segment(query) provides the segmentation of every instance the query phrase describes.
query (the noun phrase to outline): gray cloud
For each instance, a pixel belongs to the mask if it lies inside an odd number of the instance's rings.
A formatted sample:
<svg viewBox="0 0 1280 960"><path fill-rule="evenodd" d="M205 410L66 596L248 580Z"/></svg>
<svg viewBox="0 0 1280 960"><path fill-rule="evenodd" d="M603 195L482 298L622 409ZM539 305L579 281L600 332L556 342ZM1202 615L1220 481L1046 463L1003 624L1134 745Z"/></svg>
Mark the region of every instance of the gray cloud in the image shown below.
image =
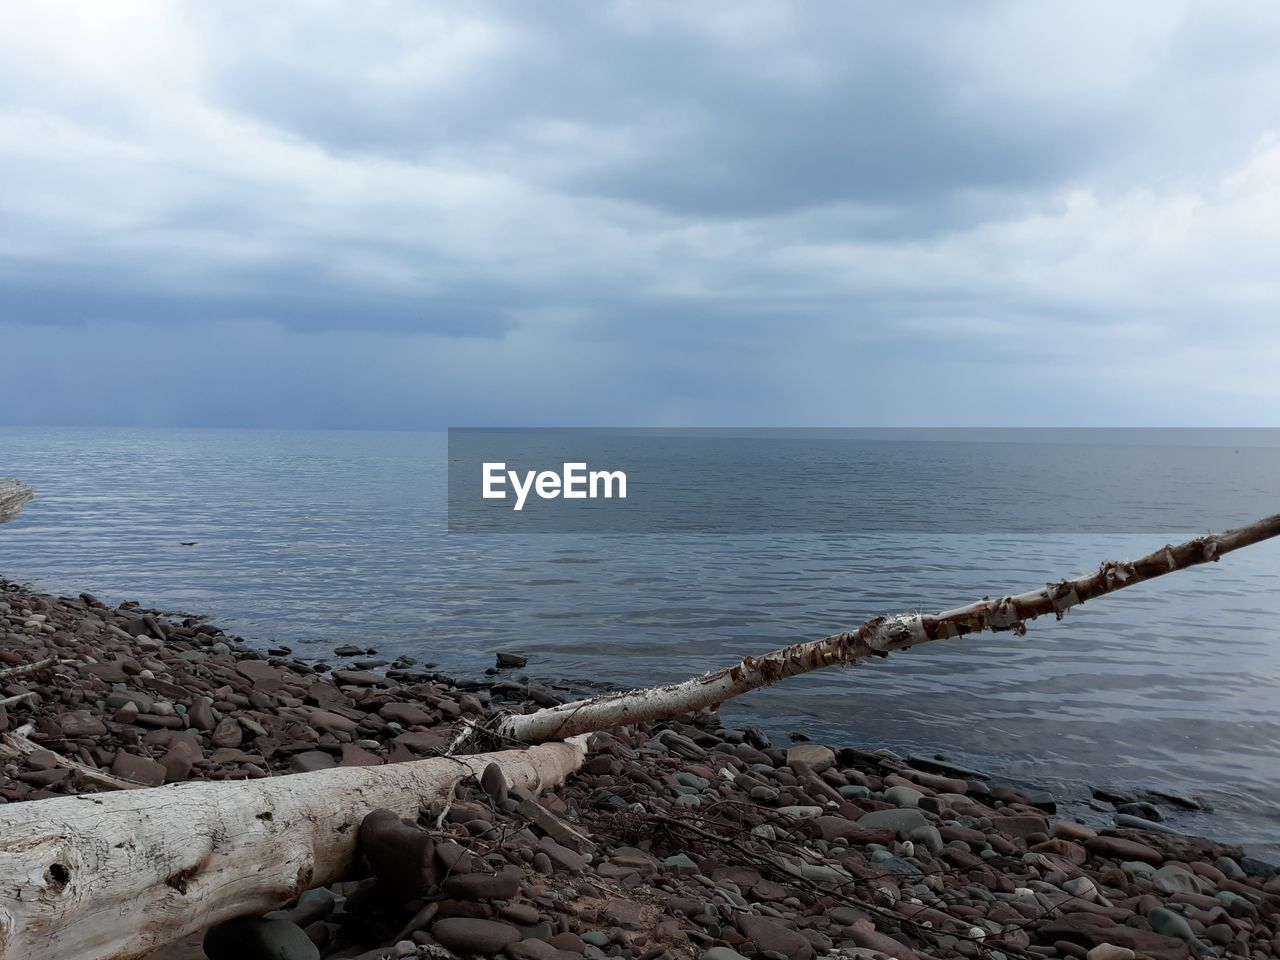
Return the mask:
<svg viewBox="0 0 1280 960"><path fill-rule="evenodd" d="M0 338L8 334L10 375L0 386L0 422L244 423L269 425L412 426L491 422L700 423L1272 423L1280 409L1274 252L1280 237L1280 108L1275 101L1280 16L1270 4L926 4L891 12L877 4L760 2L698 4L610 2L577 7L494 2L439 9L406 2L299 10L232 4L126 8L48 3L16 11L0 45ZM103 372L142 368L147 376L120 381ZM1232 376L1205 376L1210 361Z"/></svg>

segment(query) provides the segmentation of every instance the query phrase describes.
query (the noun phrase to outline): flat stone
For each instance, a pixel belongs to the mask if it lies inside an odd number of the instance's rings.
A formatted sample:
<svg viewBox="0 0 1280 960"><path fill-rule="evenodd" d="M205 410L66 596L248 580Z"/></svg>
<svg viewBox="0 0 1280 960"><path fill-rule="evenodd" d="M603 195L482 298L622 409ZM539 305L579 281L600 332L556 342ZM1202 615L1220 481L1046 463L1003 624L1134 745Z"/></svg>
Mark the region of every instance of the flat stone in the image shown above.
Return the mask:
<svg viewBox="0 0 1280 960"><path fill-rule="evenodd" d="M1092 902L1097 901L1099 894L1097 888L1092 879L1086 876L1080 876L1066 880L1061 885L1062 889L1073 896Z"/></svg>
<svg viewBox="0 0 1280 960"><path fill-rule="evenodd" d="M449 738L448 732L433 729L401 734L396 737L395 743L403 746L417 754L424 754L433 753L448 746Z"/></svg>
<svg viewBox="0 0 1280 960"><path fill-rule="evenodd" d="M167 772L165 767L157 761L131 754L121 750L116 753L111 769L113 775L147 786L159 786L165 782Z"/></svg>
<svg viewBox="0 0 1280 960"><path fill-rule="evenodd" d="M813 946L803 934L786 927L774 920L751 914L739 915L736 922L740 932L755 944L758 952L765 953L776 953L794 960L812 960L814 953Z"/></svg>
<svg viewBox="0 0 1280 960"><path fill-rule="evenodd" d="M1006 815L991 817L992 829L1007 836L1019 838L1025 838L1035 833L1041 833L1048 834L1048 824L1045 818L1029 815Z"/></svg>
<svg viewBox="0 0 1280 960"><path fill-rule="evenodd" d="M779 815L802 820L812 820L821 816L824 812L824 808L816 805L789 805L777 808L777 812Z"/></svg>
<svg viewBox="0 0 1280 960"><path fill-rule="evenodd" d="M495 763L490 763L485 767L479 779L480 787L495 803L500 805L508 799L509 793L509 786L501 767Z"/></svg>
<svg viewBox="0 0 1280 960"><path fill-rule="evenodd" d="M430 837L421 830L406 824L392 811L380 808L365 816L359 829L359 846L372 868L381 888L398 904L419 898L432 879L431 867L434 860L434 845Z"/></svg>
<svg viewBox="0 0 1280 960"><path fill-rule="evenodd" d="M337 762L332 755L323 751L305 751L292 757L290 761L290 769L297 773L305 773L337 766Z"/></svg>
<svg viewBox="0 0 1280 960"><path fill-rule="evenodd" d="M354 744L343 744L342 751L337 765L344 767L363 766L375 766L380 765L384 762L380 756Z"/></svg>
<svg viewBox="0 0 1280 960"><path fill-rule="evenodd" d="M272 692L279 689L284 685L278 670L265 661L257 660L245 660L237 663L235 669L243 676L252 681L254 688L266 692Z"/></svg>
<svg viewBox="0 0 1280 960"><path fill-rule="evenodd" d="M836 839L844 839L852 845L865 845L871 843L890 844L896 835L893 829L885 827L868 827L860 823L835 816L818 816L813 821L823 839L829 842Z"/></svg>
<svg viewBox="0 0 1280 960"><path fill-rule="evenodd" d="M514 926L498 921L460 917L449 917L436 921L431 928L431 934L442 946L461 954L475 954L491 956L501 952L506 946L521 940L520 931Z"/></svg>
<svg viewBox="0 0 1280 960"><path fill-rule="evenodd" d="M195 761L202 758L202 750L199 744L194 738L187 736L174 737L167 752L158 760L165 770L165 783L183 782L189 778Z"/></svg>
<svg viewBox="0 0 1280 960"><path fill-rule="evenodd" d="M314 709L307 714L308 722L319 730L335 733L354 733L358 728L357 722L341 715L328 710Z"/></svg>
<svg viewBox="0 0 1280 960"><path fill-rule="evenodd" d="M319 950L302 929L288 920L253 917L241 917L210 929L204 938L203 949L209 960L320 960Z"/></svg>
<svg viewBox="0 0 1280 960"><path fill-rule="evenodd" d="M332 674L334 681L340 685L375 686L381 683L384 678L377 674L369 671L351 670L334 670Z"/></svg>
<svg viewBox="0 0 1280 960"><path fill-rule="evenodd" d="M849 930L849 938L860 947L866 948L899 960L917 960L917 954L896 939L873 929L865 929L861 926L851 926Z"/></svg>
<svg viewBox="0 0 1280 960"><path fill-rule="evenodd" d="M460 899L478 900L509 899L514 896L519 888L519 877L513 873L506 873L494 875L475 873L448 876L442 887L447 895Z"/></svg>
<svg viewBox="0 0 1280 960"><path fill-rule="evenodd" d="M263 757L247 753L239 748L220 748L211 752L209 759L215 764L234 764L263 763Z"/></svg>
<svg viewBox="0 0 1280 960"><path fill-rule="evenodd" d="M105 735L107 731L105 724L97 717L85 711L72 711L65 714L60 718L59 723L63 736L68 738L93 737Z"/></svg>
<svg viewBox="0 0 1280 960"><path fill-rule="evenodd" d="M606 905L605 910L606 917L610 923L626 930L640 930L646 925L647 917L643 904L622 900L616 900Z"/></svg>
<svg viewBox="0 0 1280 960"><path fill-rule="evenodd" d="M394 702L383 705L379 710L379 715L389 722L395 722L407 726L426 725L432 723L435 718L433 714L416 704L404 702Z"/></svg>
<svg viewBox="0 0 1280 960"><path fill-rule="evenodd" d="M903 808L899 809L874 811L863 815L857 821L858 825L865 827L890 829L900 833L909 834L915 829L928 825L928 821L922 812L914 808Z"/></svg>
<svg viewBox="0 0 1280 960"><path fill-rule="evenodd" d="M1148 956L1181 960L1187 956L1186 944L1177 939L1154 932L1118 924L1104 916L1083 911L1078 911L1051 920L1037 928L1036 933L1040 940L1062 940L1074 943L1082 943L1087 949L1103 944L1110 944L1127 948Z"/></svg>
<svg viewBox="0 0 1280 960"><path fill-rule="evenodd" d="M1159 833L1176 834L1176 831L1160 823L1135 816L1121 813L1117 813L1114 818L1115 823L1118 828L1133 829Z"/></svg>
<svg viewBox="0 0 1280 960"><path fill-rule="evenodd" d="M239 747L243 741L243 730L233 717L224 717L216 726L211 736L211 742L215 747L234 748Z"/></svg>
<svg viewBox="0 0 1280 960"><path fill-rule="evenodd" d="M1079 844L1059 838L1055 838L1036 844L1029 849L1033 852L1061 857L1078 867L1086 862L1088 854L1085 848Z"/></svg>
<svg viewBox="0 0 1280 960"><path fill-rule="evenodd" d="M54 769L58 767L58 758L53 752L43 749L38 749L31 752L27 758L27 765L28 769L36 771L44 771Z"/></svg>
<svg viewBox="0 0 1280 960"><path fill-rule="evenodd" d="M1097 832L1088 826L1070 820L1060 820L1053 823L1050 836L1076 842L1083 842L1097 836Z"/></svg>
<svg viewBox="0 0 1280 960"><path fill-rule="evenodd" d="M538 923L540 916L537 909L530 904L509 904L501 908L499 912L502 918L522 926L532 926Z"/></svg>
<svg viewBox="0 0 1280 960"><path fill-rule="evenodd" d="M1135 960L1136 955L1133 950L1110 943L1102 943L1089 950L1086 955L1086 960Z"/></svg>
<svg viewBox="0 0 1280 960"><path fill-rule="evenodd" d="M909 787L898 785L885 790L883 794L884 800L900 808L917 808L924 796L922 792Z"/></svg>
<svg viewBox="0 0 1280 960"><path fill-rule="evenodd" d="M509 944L504 948L504 952L513 960L575 960L583 955L579 953L572 953L558 949L547 942L534 939L528 939Z"/></svg>
<svg viewBox="0 0 1280 960"><path fill-rule="evenodd" d="M120 661L108 661L84 665L80 667L81 672L94 676L108 683L116 683L125 682L129 677Z"/></svg>
<svg viewBox="0 0 1280 960"><path fill-rule="evenodd" d="M1154 864L1161 864L1165 858L1160 852L1145 844L1135 841L1117 837L1100 835L1086 840L1084 844L1090 853L1118 860L1134 860Z"/></svg>
<svg viewBox="0 0 1280 960"><path fill-rule="evenodd" d="M938 793L953 793L963 795L968 793L968 784L966 780L913 770L903 770L902 774Z"/></svg>
<svg viewBox="0 0 1280 960"><path fill-rule="evenodd" d="M1182 868L1172 864L1168 864L1155 871L1151 878L1153 886L1157 891L1167 894L1184 893L1200 894L1202 889L1193 874Z"/></svg>
<svg viewBox="0 0 1280 960"><path fill-rule="evenodd" d="M909 839L914 843L924 846L930 854L936 856L942 851L944 844L938 829L930 824L913 830L909 833Z"/></svg>
<svg viewBox="0 0 1280 960"><path fill-rule="evenodd" d="M555 865L574 872L580 872L589 865L589 861L583 856L563 845L548 837L542 837L538 843L539 849L547 855Z"/></svg>
<svg viewBox="0 0 1280 960"><path fill-rule="evenodd" d="M834 766L836 761L835 753L829 748L818 744L798 744L788 749L786 753L786 759L788 766L798 762L808 767L816 773L820 773Z"/></svg>
<svg viewBox="0 0 1280 960"><path fill-rule="evenodd" d="M665 871L687 876L699 872L698 864L685 854L681 853L664 858L661 863Z"/></svg>
<svg viewBox="0 0 1280 960"><path fill-rule="evenodd" d="M1180 940L1187 944L1199 946L1193 931L1188 922L1181 914L1163 907L1159 907L1147 913L1147 919L1155 933Z"/></svg>

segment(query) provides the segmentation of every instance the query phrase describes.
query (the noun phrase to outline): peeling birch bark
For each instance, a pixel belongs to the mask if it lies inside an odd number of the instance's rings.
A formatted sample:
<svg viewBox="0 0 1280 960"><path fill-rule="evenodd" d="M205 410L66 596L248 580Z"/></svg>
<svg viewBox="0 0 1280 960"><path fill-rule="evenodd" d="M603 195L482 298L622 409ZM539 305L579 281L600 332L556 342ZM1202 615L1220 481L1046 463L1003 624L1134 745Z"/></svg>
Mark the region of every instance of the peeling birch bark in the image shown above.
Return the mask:
<svg viewBox="0 0 1280 960"><path fill-rule="evenodd" d="M870 656L882 656L930 641L990 630L1026 634L1026 621L1050 614L1061 620L1069 609L1086 601L1179 570L1218 559L1221 555L1280 535L1280 513L1239 528L1167 546L1131 562L1105 561L1096 573L1074 579L1066 579L1017 595L980 601L938 614L905 614L876 617L853 629L818 640L790 646L756 657L749 656L727 668L687 681L571 702L525 715L506 715L498 721L493 732L502 739L536 743L642 722L669 718L718 705L737 696L793 676L835 665L853 665Z"/></svg>
<svg viewBox="0 0 1280 960"><path fill-rule="evenodd" d="M33 496L32 488L13 478L0 478L0 523L12 520L22 508Z"/></svg>
<svg viewBox="0 0 1280 960"><path fill-rule="evenodd" d="M455 783L497 763L510 784L537 792L561 783L586 757L585 737L526 749L454 758L435 758L377 767L340 768L245 782L199 782L106 794L63 797L0 807L0 957L30 960L130 960L228 919L281 907L309 888L341 879L354 859L360 822L372 809L387 808L403 817L416 818L420 804L448 796Z"/></svg>

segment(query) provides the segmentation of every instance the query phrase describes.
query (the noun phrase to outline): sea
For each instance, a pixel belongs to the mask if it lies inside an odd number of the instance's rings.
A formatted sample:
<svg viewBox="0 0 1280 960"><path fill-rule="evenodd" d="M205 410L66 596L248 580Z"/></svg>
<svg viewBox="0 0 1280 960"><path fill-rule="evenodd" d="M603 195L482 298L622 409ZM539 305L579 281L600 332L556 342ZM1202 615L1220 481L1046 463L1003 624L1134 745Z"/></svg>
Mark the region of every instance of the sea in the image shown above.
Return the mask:
<svg viewBox="0 0 1280 960"><path fill-rule="evenodd" d="M1093 571L1103 559L1132 559L1185 534L1205 533L1219 517L1171 516L1168 534L1143 525L1041 529L927 528L688 532L450 533L447 433L168 429L0 428L0 476L18 476L37 491L18 519L0 528L0 575L47 591L199 614L261 647L287 645L300 657L326 658L342 643L372 648L388 659L407 654L452 676L480 677L500 650L523 653L530 676L629 688L679 680L791 643L825 636L883 613L942 610ZM938 642L867 664L798 677L723 706L725 724L758 726L784 747L795 736L845 746L935 757L1053 792L1066 810L1098 825L1109 815L1089 802L1095 788L1199 798L1200 811L1157 800L1170 827L1242 844L1255 855L1280 863L1280 543L1269 542L1075 608L1062 621L1033 621L1026 636L1002 633ZM910 439L913 470L895 474L894 492L906 501L947 507L947 477L959 458L979 470L992 502L1035 499L1017 465L1029 457L1020 439ZM1280 490L1280 444L1231 438L1232 456L1214 455L1211 487L1264 500ZM892 437L818 437L826 468L838 483L842 465L894 450ZM1158 454L1171 478L1217 441L1201 439ZM1102 455L1089 439L1065 437L1066 459L1077 465Z"/></svg>

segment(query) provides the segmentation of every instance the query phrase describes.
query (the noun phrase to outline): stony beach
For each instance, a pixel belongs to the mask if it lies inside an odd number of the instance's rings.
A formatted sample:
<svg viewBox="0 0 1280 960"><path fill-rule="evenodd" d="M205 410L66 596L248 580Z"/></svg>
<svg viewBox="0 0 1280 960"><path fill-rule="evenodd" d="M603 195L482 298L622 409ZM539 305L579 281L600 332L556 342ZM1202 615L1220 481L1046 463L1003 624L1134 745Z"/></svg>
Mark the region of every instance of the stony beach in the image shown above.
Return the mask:
<svg viewBox="0 0 1280 960"><path fill-rule="evenodd" d="M1100 831L1057 815L1053 798L927 757L816 743L772 744L759 730L726 730L713 712L594 736L588 761L563 787L537 797L509 788L496 769L460 785L452 802L424 808L414 823L371 809L360 827L360 853L349 877L264 917L245 917L153 955L153 960L494 956L522 960L705 958L1016 958L1269 957L1280 954L1280 876L1238 848L1168 831L1156 806L1135 797L1110 796L1115 826ZM526 677L519 657L508 657L484 679L456 681L403 658L386 663L364 636L319 663L282 648L258 650L198 617L157 613L130 603L110 608L89 595L58 599L0 579L0 799L13 804L62 795L188 781L274 777L332 767L404 762L441 753L459 721L552 705L575 693Z"/></svg>

